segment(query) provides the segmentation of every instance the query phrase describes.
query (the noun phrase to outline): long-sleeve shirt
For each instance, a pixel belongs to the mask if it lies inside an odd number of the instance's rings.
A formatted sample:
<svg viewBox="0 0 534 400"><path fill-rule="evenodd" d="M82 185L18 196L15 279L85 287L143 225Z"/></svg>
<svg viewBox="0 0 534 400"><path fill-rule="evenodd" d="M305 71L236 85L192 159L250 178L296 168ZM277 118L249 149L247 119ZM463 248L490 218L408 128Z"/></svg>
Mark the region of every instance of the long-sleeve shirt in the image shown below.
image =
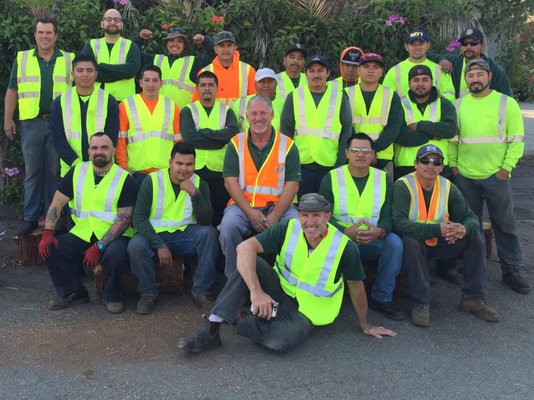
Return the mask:
<svg viewBox="0 0 534 400"><path fill-rule="evenodd" d="M353 132L352 123L352 116L349 99L345 93L343 93L342 98L339 118L341 123L342 129L340 133L338 151L336 162L334 168L338 167L347 163L347 159L345 154L345 150L347 141ZM295 114L293 104L293 96L296 92L288 93L280 119L280 132L292 138L294 137L295 131ZM314 162L315 163L305 164L301 166L310 170L324 172L330 171L331 167L326 167ZM324 93L318 93L310 92L314 100L316 107L323 97Z"/></svg>
<svg viewBox="0 0 534 400"><path fill-rule="evenodd" d="M61 105L60 97L57 97L52 104L49 124L55 149L61 159L66 163L71 166L78 160L83 161L89 161L88 155L89 139L87 132L86 121L89 96L81 96L79 99L81 115L81 125L82 129L81 136L81 154L76 153L69 144L66 137L63 119L63 111ZM111 94L108 101L106 121L104 127L104 132L110 136L115 146L117 143L119 127L118 103Z"/></svg>
<svg viewBox="0 0 534 400"><path fill-rule="evenodd" d="M441 231L440 224L429 224L418 222L411 220L409 216L411 200L411 194L405 183L401 180L397 180L393 186L393 197L392 212L395 232L401 236L405 235L420 240L425 240L437 237L441 237ZM466 227L467 231L467 237L470 238L480 233L478 217L471 211L465 199L457 187L452 182L448 200L449 221L460 223ZM432 196L432 191L428 191L422 190L427 210Z"/></svg>
<svg viewBox="0 0 534 400"><path fill-rule="evenodd" d="M138 233L147 238L151 246L158 248L165 247L165 243L155 231L149 220L152 208L153 192L153 186L151 177L147 177L143 181L139 189L135 206L132 218L133 225L136 229ZM193 211L197 224L206 226L210 225L213 217L213 210L211 204L209 187L206 182L201 179L199 187L199 193L191 197ZM180 185L171 182L176 199L181 191Z"/></svg>

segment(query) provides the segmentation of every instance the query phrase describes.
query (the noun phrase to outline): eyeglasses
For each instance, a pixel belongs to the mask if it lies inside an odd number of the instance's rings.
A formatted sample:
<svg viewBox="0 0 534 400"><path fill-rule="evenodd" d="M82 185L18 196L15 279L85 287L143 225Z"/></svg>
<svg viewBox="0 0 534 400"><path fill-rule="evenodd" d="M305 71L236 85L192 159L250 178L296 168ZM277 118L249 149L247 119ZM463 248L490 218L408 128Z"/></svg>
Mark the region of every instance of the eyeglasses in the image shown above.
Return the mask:
<svg viewBox="0 0 534 400"><path fill-rule="evenodd" d="M122 21L122 18L118 17L104 17L102 20L106 22L115 22L117 23Z"/></svg>
<svg viewBox="0 0 534 400"><path fill-rule="evenodd" d="M427 165L431 163L435 166L442 166L443 164L443 159L440 158L434 159L426 157L423 157L419 159L418 162L424 165Z"/></svg>
<svg viewBox="0 0 534 400"><path fill-rule="evenodd" d="M373 149L371 148L367 148L351 147L353 148L349 148L350 152L354 154L362 153L365 155L367 155L373 152Z"/></svg>
<svg viewBox="0 0 534 400"><path fill-rule="evenodd" d="M482 43L479 41L467 41L463 40L460 42L461 46L465 47L470 46L472 47L480 45Z"/></svg>

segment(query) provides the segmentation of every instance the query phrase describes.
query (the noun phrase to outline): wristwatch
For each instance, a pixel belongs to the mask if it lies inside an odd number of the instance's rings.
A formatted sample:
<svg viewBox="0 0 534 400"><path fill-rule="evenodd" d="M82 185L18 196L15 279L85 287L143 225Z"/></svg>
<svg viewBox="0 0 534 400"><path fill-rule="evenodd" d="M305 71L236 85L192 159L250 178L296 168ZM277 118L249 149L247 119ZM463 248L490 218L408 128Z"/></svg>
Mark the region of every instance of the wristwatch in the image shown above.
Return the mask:
<svg viewBox="0 0 534 400"><path fill-rule="evenodd" d="M103 241L97 241L96 244L97 247L100 252L103 252L105 250L106 246Z"/></svg>

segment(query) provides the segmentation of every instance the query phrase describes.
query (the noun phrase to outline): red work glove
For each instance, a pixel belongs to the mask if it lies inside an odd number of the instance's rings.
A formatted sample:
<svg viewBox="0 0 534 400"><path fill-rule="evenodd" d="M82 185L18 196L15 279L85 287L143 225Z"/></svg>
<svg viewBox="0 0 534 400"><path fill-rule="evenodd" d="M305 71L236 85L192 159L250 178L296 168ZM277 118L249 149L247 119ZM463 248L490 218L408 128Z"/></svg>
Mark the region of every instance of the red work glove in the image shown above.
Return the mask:
<svg viewBox="0 0 534 400"><path fill-rule="evenodd" d="M57 249L59 243L58 242L54 235L54 231L49 229L42 229L42 237L38 247L40 257L45 260L50 256L50 245L53 245Z"/></svg>
<svg viewBox="0 0 534 400"><path fill-rule="evenodd" d="M98 263L100 259L102 254L95 243L88 249L87 250L85 254L84 261L83 259L84 264L91 268L94 268Z"/></svg>

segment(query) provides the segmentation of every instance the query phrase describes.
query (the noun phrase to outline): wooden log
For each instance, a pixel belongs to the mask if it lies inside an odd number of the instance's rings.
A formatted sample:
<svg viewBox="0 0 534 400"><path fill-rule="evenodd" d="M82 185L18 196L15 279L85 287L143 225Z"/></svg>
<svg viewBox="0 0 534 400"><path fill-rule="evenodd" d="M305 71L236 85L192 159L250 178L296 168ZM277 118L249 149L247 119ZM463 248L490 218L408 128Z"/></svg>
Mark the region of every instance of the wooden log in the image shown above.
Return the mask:
<svg viewBox="0 0 534 400"><path fill-rule="evenodd" d="M15 241L17 245L18 252L18 256L21 263L25 266L42 266L44 262L39 255L38 246L41 239L41 228L35 228L29 235L19 236L15 237Z"/></svg>
<svg viewBox="0 0 534 400"><path fill-rule="evenodd" d="M160 265L159 261L154 262L154 266L157 280L160 284L160 293L173 294L181 294L183 291L184 257L173 257L173 261L171 265ZM127 294L136 294L138 281L134 275L129 272L122 276L120 286L121 292ZM95 269L95 288L97 295L101 295L103 284L103 274L102 267L99 263Z"/></svg>

